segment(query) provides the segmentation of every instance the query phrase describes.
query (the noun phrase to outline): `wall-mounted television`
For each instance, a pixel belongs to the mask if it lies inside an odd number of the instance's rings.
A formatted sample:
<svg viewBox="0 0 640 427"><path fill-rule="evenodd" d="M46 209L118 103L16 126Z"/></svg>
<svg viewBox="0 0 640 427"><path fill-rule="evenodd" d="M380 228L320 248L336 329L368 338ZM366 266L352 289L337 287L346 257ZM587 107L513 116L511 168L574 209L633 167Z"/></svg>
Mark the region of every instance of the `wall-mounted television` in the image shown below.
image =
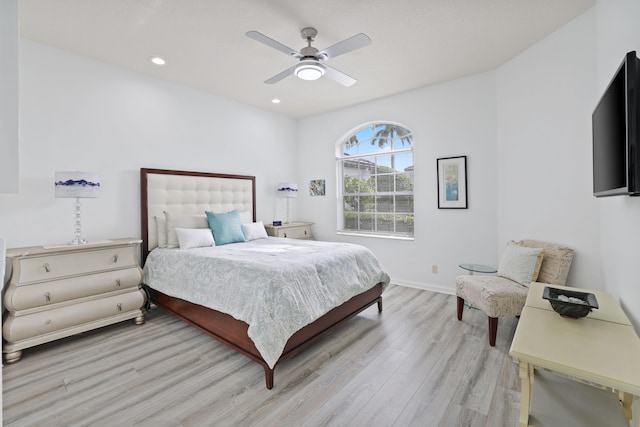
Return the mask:
<svg viewBox="0 0 640 427"><path fill-rule="evenodd" d="M636 55L636 51L628 52L594 110L592 116L593 154L593 193L595 197L623 195L640 196L640 60Z"/></svg>

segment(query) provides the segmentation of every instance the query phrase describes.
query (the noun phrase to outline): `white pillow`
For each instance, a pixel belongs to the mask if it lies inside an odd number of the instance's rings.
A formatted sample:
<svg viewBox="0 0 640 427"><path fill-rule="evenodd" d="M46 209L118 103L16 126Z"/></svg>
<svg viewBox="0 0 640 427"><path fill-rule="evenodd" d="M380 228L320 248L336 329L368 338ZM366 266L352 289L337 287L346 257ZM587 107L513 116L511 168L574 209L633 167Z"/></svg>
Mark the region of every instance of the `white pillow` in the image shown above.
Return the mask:
<svg viewBox="0 0 640 427"><path fill-rule="evenodd" d="M544 253L542 248L531 248L521 246L512 241L508 243L499 265L497 275L517 282L525 286L529 286L531 282L536 280L540 269Z"/></svg>
<svg viewBox="0 0 640 427"><path fill-rule="evenodd" d="M213 235L210 229L206 228L206 229L201 228L195 229L175 228L175 230L179 244L180 249L186 249L202 247L208 247L215 246Z"/></svg>
<svg viewBox="0 0 640 427"><path fill-rule="evenodd" d="M166 220L164 216L154 216L157 228L157 243L158 247L163 248L167 248L167 233Z"/></svg>
<svg viewBox="0 0 640 427"><path fill-rule="evenodd" d="M167 235L167 248L175 248L179 247L179 244L175 229L180 228L192 229L209 228L209 224L205 215L182 215L165 212Z"/></svg>
<svg viewBox="0 0 640 427"><path fill-rule="evenodd" d="M241 225L244 236L247 241L265 238L269 237L267 236L266 230L262 221L260 221L253 223L245 223Z"/></svg>
<svg viewBox="0 0 640 427"><path fill-rule="evenodd" d="M253 223L253 219L252 212L250 211L240 211L239 214L241 224L244 224Z"/></svg>

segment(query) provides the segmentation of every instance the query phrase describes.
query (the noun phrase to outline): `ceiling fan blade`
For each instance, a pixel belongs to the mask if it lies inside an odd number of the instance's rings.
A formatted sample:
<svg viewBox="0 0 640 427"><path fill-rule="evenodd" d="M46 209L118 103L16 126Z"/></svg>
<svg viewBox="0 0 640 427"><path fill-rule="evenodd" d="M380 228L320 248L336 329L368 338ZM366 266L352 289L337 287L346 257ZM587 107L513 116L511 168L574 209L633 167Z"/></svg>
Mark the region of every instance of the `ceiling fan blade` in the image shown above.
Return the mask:
<svg viewBox="0 0 640 427"><path fill-rule="evenodd" d="M324 64L325 70L325 76L326 76L347 87L349 87L356 83L356 80L349 76L331 67Z"/></svg>
<svg viewBox="0 0 640 427"><path fill-rule="evenodd" d="M264 83L269 84L274 84L287 77L294 74L294 71L297 65L295 65L291 67L272 77L265 81Z"/></svg>
<svg viewBox="0 0 640 427"><path fill-rule="evenodd" d="M291 57L300 58L302 57L301 53L300 53L277 41L270 38L259 32L255 31L248 31L245 35L250 38L255 40L284 53Z"/></svg>
<svg viewBox="0 0 640 427"><path fill-rule="evenodd" d="M353 36L335 44L323 50L319 51L317 55L326 57L326 59L330 59L343 54L366 46L371 44L371 40L368 36L363 33L360 33Z"/></svg>

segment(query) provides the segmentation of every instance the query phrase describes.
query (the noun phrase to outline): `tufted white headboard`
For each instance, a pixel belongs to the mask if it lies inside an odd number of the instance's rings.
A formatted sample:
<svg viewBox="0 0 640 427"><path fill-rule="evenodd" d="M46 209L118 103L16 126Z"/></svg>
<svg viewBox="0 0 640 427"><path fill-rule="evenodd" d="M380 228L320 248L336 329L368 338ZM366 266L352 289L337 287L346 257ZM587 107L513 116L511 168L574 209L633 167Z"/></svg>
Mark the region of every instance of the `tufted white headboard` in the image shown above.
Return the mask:
<svg viewBox="0 0 640 427"><path fill-rule="evenodd" d="M163 216L165 211L180 214L202 214L206 211L225 212L235 209L239 211L251 211L254 222L256 218L255 195L255 176L249 176L196 172L141 168L141 213L142 255L143 264L148 253L157 246L157 231L156 216Z"/></svg>

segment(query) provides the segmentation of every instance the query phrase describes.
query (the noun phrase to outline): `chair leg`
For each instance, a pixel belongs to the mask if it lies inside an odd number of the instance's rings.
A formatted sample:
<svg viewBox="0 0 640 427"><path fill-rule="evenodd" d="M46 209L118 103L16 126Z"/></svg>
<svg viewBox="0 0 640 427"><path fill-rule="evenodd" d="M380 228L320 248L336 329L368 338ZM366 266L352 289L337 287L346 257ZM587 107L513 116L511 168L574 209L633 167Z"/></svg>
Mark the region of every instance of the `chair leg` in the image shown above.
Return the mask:
<svg viewBox="0 0 640 427"><path fill-rule="evenodd" d="M464 299L460 297L457 297L457 316L458 320L462 320L463 309L464 305Z"/></svg>
<svg viewBox="0 0 640 427"><path fill-rule="evenodd" d="M488 317L489 329L489 338L490 346L495 346L497 331L498 322L498 318L496 317Z"/></svg>

